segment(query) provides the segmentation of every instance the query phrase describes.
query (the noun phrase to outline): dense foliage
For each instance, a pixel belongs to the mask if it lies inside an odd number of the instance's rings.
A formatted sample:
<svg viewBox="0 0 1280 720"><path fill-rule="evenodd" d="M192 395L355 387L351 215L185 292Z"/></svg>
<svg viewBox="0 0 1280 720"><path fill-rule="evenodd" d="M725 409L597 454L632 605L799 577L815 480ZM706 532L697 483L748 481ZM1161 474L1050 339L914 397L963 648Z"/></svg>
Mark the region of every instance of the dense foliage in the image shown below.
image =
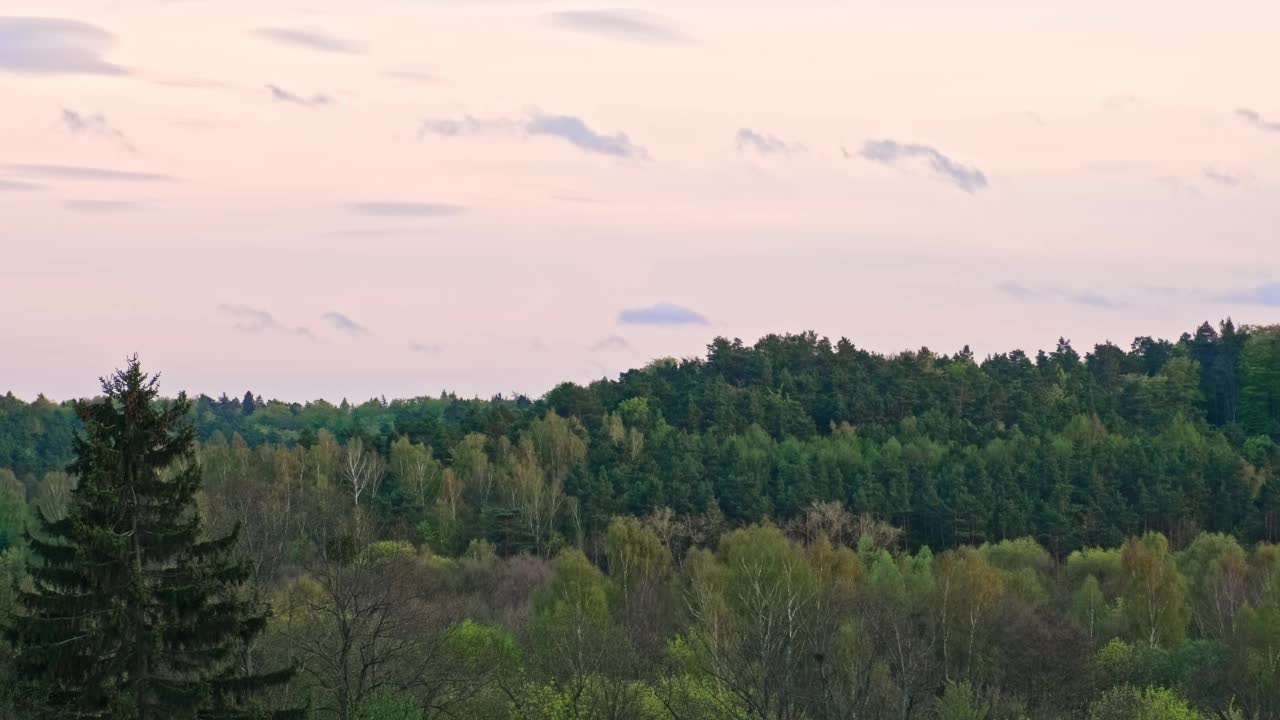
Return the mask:
<svg viewBox="0 0 1280 720"><path fill-rule="evenodd" d="M1280 331L1274 327L1236 328L1228 321L1169 342L1139 337L1127 351L1106 343L1081 356L1064 340L1052 353L943 356L924 350L885 357L809 335L765 337L752 347L718 338L703 359L665 360L583 387L565 383L541 398L373 400L359 405L199 397L188 410L198 440L193 458L205 481L198 502L213 538L236 528L258 598L273 607L267 629L244 657L245 668L298 666L293 680L267 697L273 707L307 706L314 717L377 720L436 718L755 718L760 719L1280 718L1280 547ZM67 405L0 399L0 468L0 571L18 579L30 550L20 531L34 514L63 513L79 478L64 471L81 427ZM15 602L0 591L0 613Z"/></svg>
<svg viewBox="0 0 1280 720"><path fill-rule="evenodd" d="M614 514L642 515L663 506L685 515L718 507L733 524L794 518L812 501L838 501L906 528L908 545L945 546L1032 535L1058 556L1087 545L1117 545L1130 535L1156 528L1183 545L1201 529L1257 540L1280 540L1280 488L1266 482L1280 463L1280 328L1236 328L1227 320L1217 330L1206 324L1175 342L1138 337L1127 351L1106 343L1081 356L1067 341L1033 357L1017 351L977 362L967 350L948 357L923 350L885 357L808 334L764 337L753 347L721 339L711 343L706 359L664 360L585 387L563 384L540 399L464 400L452 396L334 405L320 400L304 405L255 398L199 397L192 407L199 441L211 447L232 442L313 452L320 443L358 440L387 459L398 442L424 447L435 471L469 472L481 454L486 462L509 465L520 452L519 440L554 414L584 446L581 462L569 463L559 483L578 506L547 529L559 541L599 535ZM0 466L12 469L32 494L45 473L65 469L78 423L70 407L39 399L28 405L10 396L0 400ZM413 524L425 519L422 495L416 509L393 468L388 491L376 500L381 511ZM467 509L493 519L509 508L471 506ZM454 553L471 538L455 538Z"/></svg>

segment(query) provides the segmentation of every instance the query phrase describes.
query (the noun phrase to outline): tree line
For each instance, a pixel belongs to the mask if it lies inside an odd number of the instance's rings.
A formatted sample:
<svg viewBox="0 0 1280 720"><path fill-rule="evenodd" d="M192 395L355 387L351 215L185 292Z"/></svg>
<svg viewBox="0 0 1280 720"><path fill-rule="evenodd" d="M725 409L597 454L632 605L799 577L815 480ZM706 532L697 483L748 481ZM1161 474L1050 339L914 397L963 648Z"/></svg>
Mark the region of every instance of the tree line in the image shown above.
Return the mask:
<svg viewBox="0 0 1280 720"><path fill-rule="evenodd" d="M297 717L392 720L446 717L551 718L1280 718L1280 551L1276 546L1275 380L1280 372L1280 334L1269 328L1234 328L1227 322L1172 343L1140 340L1116 356L1101 345L1082 359L1066 343L1037 357L906 354L885 358L806 335L764 338L754 347L717 340L705 360L665 361L584 387L563 384L541 399L371 401L360 406L160 397L133 363L98 399L63 405L0 400L0 450L23 461L0 473L0 608L10 629L0 657L5 712L19 718L99 682L99 712L51 717ZM151 394L133 407L163 442L148 444L150 473L124 472L118 441L129 386ZM158 541L135 548L134 532L117 524L132 511ZM118 492L129 477L155 496L132 507ZM61 628L75 653L33 654ZM85 556L120 572L76 569ZM207 663L173 657L198 650ZM135 615L129 598L149 599Z"/></svg>
<svg viewBox="0 0 1280 720"><path fill-rule="evenodd" d="M791 520L812 502L836 501L904 528L908 546L941 548L1032 535L1058 557L1083 546L1119 544L1130 536L1157 529L1182 547L1201 530L1233 534L1245 541L1280 541L1280 486L1271 481L1280 465L1280 327L1236 327L1227 319L1216 329L1207 323L1175 342L1138 337L1127 350L1105 343L1082 356L1064 339L1053 352L997 354L977 363L967 349L949 357L922 349L886 357L808 334L764 337L752 347L720 338L702 359L665 360L584 386L564 383L541 398L462 399L451 396L388 401L293 404L257 398L194 398L190 413L203 453L250 452L264 469L292 462L320 474L354 442L385 465L386 487L363 497L386 522L427 526L438 548L456 556L472 538L486 538L503 548L598 543L610 518L620 514L641 516L663 506L685 516L717 509L733 524ZM72 404L20 400L0 397L0 468L10 468L33 498L47 474L64 470L78 426ZM506 473L549 487L546 498L491 495L489 475ZM529 479L532 457L564 453L549 476ZM519 503L550 503L535 511ZM443 491L449 512L437 506Z"/></svg>

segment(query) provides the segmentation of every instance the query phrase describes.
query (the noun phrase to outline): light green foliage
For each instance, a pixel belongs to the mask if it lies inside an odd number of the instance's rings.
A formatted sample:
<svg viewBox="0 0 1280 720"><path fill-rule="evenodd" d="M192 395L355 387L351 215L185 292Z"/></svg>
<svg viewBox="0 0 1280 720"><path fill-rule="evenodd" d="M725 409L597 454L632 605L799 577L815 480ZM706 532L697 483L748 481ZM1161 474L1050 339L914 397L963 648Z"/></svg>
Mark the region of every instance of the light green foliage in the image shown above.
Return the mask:
<svg viewBox="0 0 1280 720"><path fill-rule="evenodd" d="M966 682L947 682L943 695L938 699L935 714L936 720L986 720L990 717L988 709L977 700L972 686Z"/></svg>
<svg viewBox="0 0 1280 720"><path fill-rule="evenodd" d="M1114 688L1106 692L1089 706L1088 720L1203 720L1204 716L1187 705L1185 701L1172 691L1161 688L1138 689L1127 685Z"/></svg>
<svg viewBox="0 0 1280 720"><path fill-rule="evenodd" d="M605 549L608 560L610 581L621 604L626 605L633 594L643 587L663 584L670 578L672 567L670 551L654 531L637 518L627 517L617 517L610 523L605 540Z"/></svg>
<svg viewBox="0 0 1280 720"><path fill-rule="evenodd" d="M1187 582L1188 597L1194 621L1201 637L1229 642L1234 637L1236 619L1246 600L1248 567L1247 556L1234 537L1221 534L1203 533L1191 545L1177 555L1178 566Z"/></svg>
<svg viewBox="0 0 1280 720"><path fill-rule="evenodd" d="M1075 551L1068 556L1066 564L1066 574L1073 587L1079 587L1088 576L1093 576L1108 597L1118 593L1123 573L1120 549L1087 548Z"/></svg>
<svg viewBox="0 0 1280 720"><path fill-rule="evenodd" d="M544 675L565 682L580 684L599 671L604 660L613 650L608 644L609 620L604 578L598 568L578 549L568 549L560 553L552 563L552 577L549 583L533 597L529 628L530 649L534 666Z"/></svg>
<svg viewBox="0 0 1280 720"><path fill-rule="evenodd" d="M1121 562L1123 577L1123 609L1134 637L1167 646L1176 646L1184 638L1190 613L1186 598L1185 581L1178 571L1175 560L1169 551L1167 539L1161 534L1149 532L1140 538L1129 539L1121 549Z"/></svg>
<svg viewBox="0 0 1280 720"><path fill-rule="evenodd" d="M1095 576L1089 575L1073 595L1072 613L1073 617L1087 632L1091 643L1096 643L1110 624L1111 611L1102 592L1100 585Z"/></svg>
<svg viewBox="0 0 1280 720"><path fill-rule="evenodd" d="M1002 572L1006 590L1028 605L1038 605L1048 599L1051 575L1054 569L1054 563L1051 554L1032 538L1019 538L981 545L979 549L988 562Z"/></svg>

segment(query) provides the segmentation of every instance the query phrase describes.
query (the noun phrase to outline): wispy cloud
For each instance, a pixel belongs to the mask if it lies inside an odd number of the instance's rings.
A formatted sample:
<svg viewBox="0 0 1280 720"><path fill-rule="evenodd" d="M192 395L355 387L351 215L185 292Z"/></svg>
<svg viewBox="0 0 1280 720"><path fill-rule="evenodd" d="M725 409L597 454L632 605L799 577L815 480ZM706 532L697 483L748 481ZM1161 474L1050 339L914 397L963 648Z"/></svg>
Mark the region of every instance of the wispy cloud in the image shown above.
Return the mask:
<svg viewBox="0 0 1280 720"><path fill-rule="evenodd" d="M1065 301L1070 303L1092 307L1112 309L1122 307L1123 305L1099 293L1091 291L1066 290L1058 288L1036 289L1009 280L996 286L997 290L1019 301L1033 301L1045 299L1051 300L1055 299Z"/></svg>
<svg viewBox="0 0 1280 720"><path fill-rule="evenodd" d="M590 348L592 352L598 352L624 350L629 349L630 346L626 339L618 335L610 335L593 344Z"/></svg>
<svg viewBox="0 0 1280 720"><path fill-rule="evenodd" d="M630 159L642 159L648 157L645 149L634 144L625 133L604 134L591 129L583 120L575 116L543 114L539 112L534 114L523 128L529 135L554 137L564 140L584 152Z"/></svg>
<svg viewBox="0 0 1280 720"><path fill-rule="evenodd" d="M280 102L299 105L304 107L313 108L322 107L331 104L332 100L326 95L319 93L314 94L310 97L306 97L299 95L293 93L273 84L268 84L266 87L275 101Z"/></svg>
<svg viewBox="0 0 1280 720"><path fill-rule="evenodd" d="M666 326L689 325L708 325L707 317L691 309L669 303L659 303L649 307L622 310L618 316L618 323L626 325L649 325Z"/></svg>
<svg viewBox="0 0 1280 720"><path fill-rule="evenodd" d="M57 18L35 17L0 17L0 71L37 75L80 74L107 75L127 75L129 70L104 60L103 54L114 42L114 36L99 27L82 22Z"/></svg>
<svg viewBox="0 0 1280 720"><path fill-rule="evenodd" d="M441 345L415 342L411 342L408 346L409 350L416 353L431 354L441 353L442 349Z"/></svg>
<svg viewBox="0 0 1280 720"><path fill-rule="evenodd" d="M1273 308L1280 307L1280 282L1273 282L1250 288L1219 295L1216 299L1221 302L1240 304L1256 305Z"/></svg>
<svg viewBox="0 0 1280 720"><path fill-rule="evenodd" d="M1069 302L1092 307L1112 309L1122 307L1121 304L1107 297L1095 292L1075 292L1059 291L1060 295Z"/></svg>
<svg viewBox="0 0 1280 720"><path fill-rule="evenodd" d="M520 123L507 119L484 119L467 115L459 119L445 118L424 120L419 128L418 135L419 140L428 134L446 137L455 137L467 135L475 135L491 132L515 131L520 129Z"/></svg>
<svg viewBox="0 0 1280 720"><path fill-rule="evenodd" d="M297 29L271 27L258 29L257 34L276 43L318 51L338 53L358 53L360 49L348 41L320 32Z"/></svg>
<svg viewBox="0 0 1280 720"><path fill-rule="evenodd" d="M65 202L63 207L69 211L87 213L115 213L135 211L143 207L140 203L129 201L85 200L73 200Z"/></svg>
<svg viewBox="0 0 1280 720"><path fill-rule="evenodd" d="M1253 109L1245 108L1238 108L1235 113L1240 118L1249 124L1257 128L1266 132L1280 133L1280 121L1269 120Z"/></svg>
<svg viewBox="0 0 1280 720"><path fill-rule="evenodd" d="M1241 176L1207 167L1203 172L1204 179L1224 187L1231 188L1237 187L1244 181Z"/></svg>
<svg viewBox="0 0 1280 720"><path fill-rule="evenodd" d="M891 166L896 166L901 160L921 158L927 161L930 170L936 175L948 181L964 192L971 194L987 188L988 182L984 173L979 169L959 163L929 145L900 143L891 139L867 140L859 153L863 158Z"/></svg>
<svg viewBox="0 0 1280 720"><path fill-rule="evenodd" d="M344 314L336 311L332 311L324 314L323 319L338 331L353 337L357 337L364 336L369 334L368 328Z"/></svg>
<svg viewBox="0 0 1280 720"><path fill-rule="evenodd" d="M1010 296L1020 300L1025 300L1034 298L1037 294L1035 291L1015 282L1005 282L997 286L997 289Z"/></svg>
<svg viewBox="0 0 1280 720"><path fill-rule="evenodd" d="M288 334L314 339L313 333L306 326L299 326L289 327L277 321L271 313L262 309L240 304L223 304L219 306L219 311L233 319L235 329L249 333L257 333L268 332Z"/></svg>
<svg viewBox="0 0 1280 720"><path fill-rule="evenodd" d="M603 155L626 159L648 159L647 151L633 142L626 133L618 132L610 134L594 130L580 117L569 115L549 114L534 109L525 119L479 118L470 115L457 119L441 118L424 120L419 129L419 139L428 134L449 137L469 136L491 133L517 133L521 131L530 136L549 137L559 139L586 153Z"/></svg>
<svg viewBox="0 0 1280 720"><path fill-rule="evenodd" d="M632 10L588 10L586 11L566 11L549 13L545 17L549 23L562 28L580 32L625 37L636 40L652 42L685 42L690 39L671 23L658 15Z"/></svg>
<svg viewBox="0 0 1280 720"><path fill-rule="evenodd" d="M771 134L758 132L749 128L740 128L735 136L737 150L741 152L752 150L762 155L789 154L804 151L803 145L789 143Z"/></svg>
<svg viewBox="0 0 1280 720"><path fill-rule="evenodd" d="M119 182L171 182L175 180L172 176L154 173L123 171L91 167L42 164L8 164L0 166L9 172L24 177L34 177L59 180L106 181Z"/></svg>
<svg viewBox="0 0 1280 720"><path fill-rule="evenodd" d="M0 178L0 192L25 192L42 190L45 187L38 184L24 181Z"/></svg>
<svg viewBox="0 0 1280 720"><path fill-rule="evenodd" d="M363 215L387 217L433 217L454 215L462 212L466 209L458 205L424 202L380 201L350 203L346 206L349 211Z"/></svg>
<svg viewBox="0 0 1280 720"><path fill-rule="evenodd" d="M118 144L128 152L137 153L136 149L127 138L124 133L110 124L102 113L95 113L91 115L86 115L64 107L61 112L61 120L64 126L73 135L87 135L103 138Z"/></svg>

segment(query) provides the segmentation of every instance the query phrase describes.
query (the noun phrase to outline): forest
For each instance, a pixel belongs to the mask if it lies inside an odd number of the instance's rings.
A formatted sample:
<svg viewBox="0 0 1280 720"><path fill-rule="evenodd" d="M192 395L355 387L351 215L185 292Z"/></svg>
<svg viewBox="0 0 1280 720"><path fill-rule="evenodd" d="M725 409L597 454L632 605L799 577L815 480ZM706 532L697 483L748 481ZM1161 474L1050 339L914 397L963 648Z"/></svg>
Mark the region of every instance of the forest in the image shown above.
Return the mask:
<svg viewBox="0 0 1280 720"><path fill-rule="evenodd" d="M104 380L102 396L64 402L0 397L0 718L573 719L934 720L1280 719L1280 326L1237 326L1227 319L1168 340L1139 336L1126 349L1106 342L1081 353L1063 338L1052 351L942 355L928 349L883 355L809 334L766 336L752 345L717 337L702 358L667 359L583 386L566 382L544 395L290 403L254 394L168 398L135 360Z"/></svg>

